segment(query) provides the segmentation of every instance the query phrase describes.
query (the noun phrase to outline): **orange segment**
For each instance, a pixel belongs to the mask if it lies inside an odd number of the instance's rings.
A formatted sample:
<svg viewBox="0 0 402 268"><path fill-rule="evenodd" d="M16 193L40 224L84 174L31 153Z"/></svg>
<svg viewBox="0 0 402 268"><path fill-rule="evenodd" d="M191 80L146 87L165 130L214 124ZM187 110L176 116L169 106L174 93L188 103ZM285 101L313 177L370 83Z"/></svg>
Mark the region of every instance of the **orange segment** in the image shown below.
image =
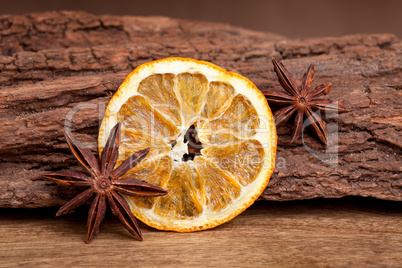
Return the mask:
<svg viewBox="0 0 402 268"><path fill-rule="evenodd" d="M189 73L182 73L177 76L176 87L182 101L182 110L184 117L186 120L186 127L193 122L195 116L199 114L202 110L205 99L207 92L208 81L204 75L197 73L193 74Z"/></svg>
<svg viewBox="0 0 402 268"><path fill-rule="evenodd" d="M142 161L125 175L121 178L136 178L142 180L159 187L165 187L173 166L173 162L171 158L167 155L163 155L158 157L153 158ZM157 201L159 197L157 198L143 198L145 197L138 198L129 196L136 206L151 209L155 201Z"/></svg>
<svg viewBox="0 0 402 268"><path fill-rule="evenodd" d="M205 104L204 109L201 116L211 119L221 115L228 107L230 104L236 90L230 84L222 82L213 81L209 85L209 90L206 99L208 100Z"/></svg>
<svg viewBox="0 0 402 268"><path fill-rule="evenodd" d="M204 149L203 150L203 155L215 163L223 170L229 171L239 181L241 185L245 186L254 181L261 170L264 159L264 150L260 142L256 140L248 140L238 143L225 146L210 146Z"/></svg>
<svg viewBox="0 0 402 268"><path fill-rule="evenodd" d="M141 132L146 134L150 136L159 136L163 138L171 138L179 132L178 128L160 114L155 108L150 105L149 101L142 96L137 95L128 99L126 103L122 105L120 109L117 114L117 120L123 123L123 126L127 129L132 129L137 132Z"/></svg>
<svg viewBox="0 0 402 268"><path fill-rule="evenodd" d="M118 161L122 161L126 159L130 156L137 151L150 147L150 152L148 153L148 157L155 156L153 155L167 154L170 150L171 147L166 144L162 137L155 135L151 136L146 133L147 132L137 131L134 129L127 129L124 125L121 130L121 141L125 146L119 148L119 156Z"/></svg>
<svg viewBox="0 0 402 268"><path fill-rule="evenodd" d="M256 130L260 123L257 112L256 112L255 108L248 99L244 96L239 94L240 95L235 96L230 105L227 109L222 115L222 116L214 120L210 121L203 126L203 132L209 135L216 131L228 133L232 132L235 136L240 137L251 137L256 134L257 130Z"/></svg>
<svg viewBox="0 0 402 268"><path fill-rule="evenodd" d="M196 175L193 167L188 163L180 163L173 171L165 189L169 192L167 196L159 198L155 206L154 212L168 219L186 219L195 217L202 213L203 208L198 198L198 192L200 189L200 182Z"/></svg>
<svg viewBox="0 0 402 268"><path fill-rule="evenodd" d="M198 176L203 179L203 187L205 202L206 207L212 211L220 211L226 207L237 198L240 194L241 188L237 181L231 177L223 171L216 167L213 163L202 157L197 157L194 162Z"/></svg>
<svg viewBox="0 0 402 268"><path fill-rule="evenodd" d="M99 131L98 144L101 153L111 128L118 122L122 122L122 138L120 143L118 164L140 149L150 147L150 152L144 160L125 176L138 178L168 190L168 195L156 198L140 199L125 196L134 215L146 224L159 229L183 232L201 230L215 227L232 219L252 204L264 190L274 169L276 146L277 141L274 120L264 96L248 79L207 62L180 58L168 58L141 65L129 74L109 103Z"/></svg>
<svg viewBox="0 0 402 268"><path fill-rule="evenodd" d="M149 97L154 108L161 112L168 118L172 119L176 125L181 126L181 113L180 106L175 93L173 89L174 83L175 75L170 73L164 74L155 74L148 77L142 80L138 88L138 92L143 95Z"/></svg>
<svg viewBox="0 0 402 268"><path fill-rule="evenodd" d="M205 128L198 128L198 137L202 144L207 145L222 145L230 143L234 143L238 141L239 139L231 132L227 132L227 130L225 129L218 129L214 131L211 131L211 129Z"/></svg>

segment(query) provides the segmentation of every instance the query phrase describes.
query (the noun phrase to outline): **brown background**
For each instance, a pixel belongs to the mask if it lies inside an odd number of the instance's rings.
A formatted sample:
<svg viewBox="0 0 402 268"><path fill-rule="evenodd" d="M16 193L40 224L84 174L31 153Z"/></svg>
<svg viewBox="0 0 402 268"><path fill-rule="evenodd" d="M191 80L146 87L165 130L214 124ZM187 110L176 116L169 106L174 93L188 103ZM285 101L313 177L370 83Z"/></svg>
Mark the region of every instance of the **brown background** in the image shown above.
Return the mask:
<svg viewBox="0 0 402 268"><path fill-rule="evenodd" d="M307 37L336 36L359 33L393 33L402 39L402 1L396 0L308 0L300 1L296 0L278 1L250 0L243 1L235 0L168 0L137 1L133 0L62 0L58 1L52 0L0 0L0 14L24 14L34 12L41 12L49 10L81 10L96 14L131 15L147 16L157 15L196 20L202 20L227 23L234 25L256 30L273 32L290 37Z"/></svg>

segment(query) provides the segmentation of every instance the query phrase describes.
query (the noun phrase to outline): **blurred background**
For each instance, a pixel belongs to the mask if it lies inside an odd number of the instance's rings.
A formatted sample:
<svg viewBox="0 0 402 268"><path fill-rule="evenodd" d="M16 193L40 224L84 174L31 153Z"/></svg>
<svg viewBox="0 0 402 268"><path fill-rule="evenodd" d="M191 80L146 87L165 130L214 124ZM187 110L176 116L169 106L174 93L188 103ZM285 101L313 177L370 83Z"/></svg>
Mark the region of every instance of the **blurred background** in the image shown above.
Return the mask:
<svg viewBox="0 0 402 268"><path fill-rule="evenodd" d="M359 33L393 33L402 39L402 0L284 0L280 1L248 0L154 0L150 1L124 0L9 0L0 0L0 14L22 14L55 10L80 10L99 15L104 14L146 16L156 15L195 20L199 20L228 23L233 25L260 31L268 31L291 37L313 37L336 36Z"/></svg>

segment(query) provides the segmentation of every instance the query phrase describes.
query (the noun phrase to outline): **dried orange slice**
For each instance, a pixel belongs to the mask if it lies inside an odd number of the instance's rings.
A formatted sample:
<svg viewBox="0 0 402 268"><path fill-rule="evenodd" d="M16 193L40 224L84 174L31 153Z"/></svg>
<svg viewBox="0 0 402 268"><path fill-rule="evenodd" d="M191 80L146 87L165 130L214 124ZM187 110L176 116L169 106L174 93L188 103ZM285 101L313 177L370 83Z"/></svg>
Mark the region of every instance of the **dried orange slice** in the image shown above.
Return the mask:
<svg viewBox="0 0 402 268"><path fill-rule="evenodd" d="M125 196L134 215L143 222L158 229L185 232L211 228L230 220L242 212L254 202L266 187L274 168L277 140L273 116L263 95L252 82L240 75L225 70L211 63L185 58L168 58L143 64L129 74L109 103L99 133L98 141L100 153L104 146L111 128L118 122L122 122L122 138L120 146L118 162L122 162L134 152L147 147L151 148L150 152L144 160L124 176L134 177L164 188L170 192L166 196L148 199Z"/></svg>

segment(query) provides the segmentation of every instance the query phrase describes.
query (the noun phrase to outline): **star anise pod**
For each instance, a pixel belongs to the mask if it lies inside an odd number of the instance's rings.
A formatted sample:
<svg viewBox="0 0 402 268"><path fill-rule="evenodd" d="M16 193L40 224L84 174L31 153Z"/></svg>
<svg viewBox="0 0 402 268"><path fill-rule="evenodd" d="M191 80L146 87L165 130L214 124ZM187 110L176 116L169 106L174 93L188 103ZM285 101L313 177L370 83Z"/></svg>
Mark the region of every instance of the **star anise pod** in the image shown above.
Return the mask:
<svg viewBox="0 0 402 268"><path fill-rule="evenodd" d="M328 142L326 124L325 122L317 111L346 111L341 103L325 99L317 99L318 97L329 94L332 84L329 82L318 86L314 89L310 90L314 77L314 64L310 65L307 71L304 75L301 86L299 88L296 81L292 75L284 66L281 62L272 57L272 61L274 66L274 71L276 72L279 82L286 92L287 93L273 90L264 90L263 92L268 102L278 105L285 106L274 113L275 121L276 125L280 125L285 123L296 112L295 122L291 142L297 141L300 137L303 130L304 116L306 116L308 121L308 125L310 125L321 141L325 144Z"/></svg>
<svg viewBox="0 0 402 268"><path fill-rule="evenodd" d="M142 235L136 220L130 210L129 206L125 200L120 194L141 197L151 197L164 195L168 193L163 189L134 178L130 178L118 179L145 158L149 151L149 148L141 150L135 153L127 159L118 167L114 169L118 156L118 149L120 141L120 133L121 123L118 123L111 131L107 142L101 154L100 163L89 149L85 147L69 133L64 132L69 147L81 166L85 168L89 175L79 172L71 171L46 173L43 177L60 185L69 186L88 186L89 188L77 196L60 208L56 214L58 216L69 213L87 201L90 197L95 196L89 211L87 223L87 233L85 242L90 243L99 231L100 224L104 218L107 207L106 198L113 213L122 223L129 232L138 239L142 241Z"/></svg>

